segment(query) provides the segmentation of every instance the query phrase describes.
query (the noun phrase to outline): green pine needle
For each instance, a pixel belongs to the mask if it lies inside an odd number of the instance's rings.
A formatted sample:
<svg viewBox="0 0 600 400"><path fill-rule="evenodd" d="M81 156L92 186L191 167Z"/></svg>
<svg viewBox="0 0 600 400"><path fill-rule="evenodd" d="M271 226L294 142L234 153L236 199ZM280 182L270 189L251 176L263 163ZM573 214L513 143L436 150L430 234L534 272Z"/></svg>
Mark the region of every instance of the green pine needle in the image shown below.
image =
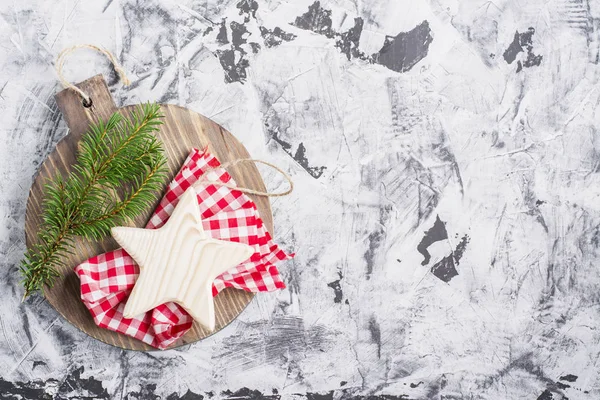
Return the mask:
<svg viewBox="0 0 600 400"><path fill-rule="evenodd" d="M65 179L59 174L47 183L43 204L43 218L38 234L38 243L29 248L20 266L25 290L24 298L37 291L43 290L45 285L52 286L59 273L57 269L62 258L72 253L74 236L80 236L90 240L101 240L109 234L112 227L120 225L133 219L154 203L167 174L166 159L160 142L154 135L161 123L160 105L155 104L140 105L127 119L117 112L106 121L99 121L91 126L81 140L76 162L71 173Z"/></svg>

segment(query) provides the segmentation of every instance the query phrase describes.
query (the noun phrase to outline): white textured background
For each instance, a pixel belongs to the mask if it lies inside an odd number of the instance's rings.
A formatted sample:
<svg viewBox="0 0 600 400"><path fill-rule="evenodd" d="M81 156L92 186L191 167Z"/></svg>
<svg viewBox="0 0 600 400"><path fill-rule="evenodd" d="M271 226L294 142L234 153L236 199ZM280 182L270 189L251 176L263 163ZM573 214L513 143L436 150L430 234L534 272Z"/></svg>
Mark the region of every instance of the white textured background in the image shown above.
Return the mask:
<svg viewBox="0 0 600 400"><path fill-rule="evenodd" d="M600 1L596 0L422 0L300 0L146 1L2 0L0 14L0 399L333 399L598 399L600 395L600 152L599 121ZM260 294L234 323L211 338L175 351L144 353L122 351L89 338L66 322L38 295L21 304L18 264L24 252L24 212L29 186L40 163L68 131L52 97L60 89L52 66L60 49L78 43L99 43L116 53L135 84L123 89L103 58L83 50L68 61L67 76L75 82L104 71L118 106L152 100L179 104L210 117L236 135L256 158L264 158L285 168L298 185L292 196L273 201L277 241L298 256L280 267L289 288L275 294ZM276 177L265 172L265 180L276 186Z"/></svg>

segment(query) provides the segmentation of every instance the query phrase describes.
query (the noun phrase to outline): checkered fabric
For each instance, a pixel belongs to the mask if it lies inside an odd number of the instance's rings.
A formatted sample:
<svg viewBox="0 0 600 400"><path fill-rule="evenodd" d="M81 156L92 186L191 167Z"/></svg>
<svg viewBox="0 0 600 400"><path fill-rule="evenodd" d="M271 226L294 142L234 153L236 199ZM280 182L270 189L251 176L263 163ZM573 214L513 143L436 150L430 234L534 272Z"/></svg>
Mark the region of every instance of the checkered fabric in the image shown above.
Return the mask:
<svg viewBox="0 0 600 400"><path fill-rule="evenodd" d="M90 258L75 268L81 283L81 298L98 326L131 336L159 349L165 349L192 327L193 319L182 307L174 303L163 304L141 316L131 319L122 317L125 304L139 274L139 267L124 249L119 249ZM242 192L207 182L196 189L204 230L213 238L244 243L254 247L256 251L249 260L225 272L214 281L212 290L215 297L223 288L231 287L252 292L272 291L286 287L273 263L291 258L293 254L287 254L274 243L265 227L254 202ZM194 149L170 185L146 227L150 229L157 229L166 223L178 202L180 196L208 170L220 166L219 162L210 152ZM206 179L227 183L235 183L223 167L206 173Z"/></svg>

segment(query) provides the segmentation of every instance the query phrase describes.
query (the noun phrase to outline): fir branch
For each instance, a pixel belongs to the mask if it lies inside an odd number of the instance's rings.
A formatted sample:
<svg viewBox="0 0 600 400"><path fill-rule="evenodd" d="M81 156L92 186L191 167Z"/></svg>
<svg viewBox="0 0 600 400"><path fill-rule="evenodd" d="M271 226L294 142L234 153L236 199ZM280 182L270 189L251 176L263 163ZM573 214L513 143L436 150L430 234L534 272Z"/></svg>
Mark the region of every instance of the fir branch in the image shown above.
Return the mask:
<svg viewBox="0 0 600 400"><path fill-rule="evenodd" d="M76 162L66 180L59 174L46 184L43 205L43 216L39 231L37 244L29 248L20 267L25 289L24 299L35 291L42 290L45 285L51 286L59 275L57 268L64 257L72 252L74 235L93 240L100 240L109 234L111 228L133 219L153 204L166 176L166 161L161 144L154 135L161 123L160 105L154 104L144 104L134 110L127 119L115 112L106 122L101 120L91 126L81 140ZM118 195L126 188L123 195Z"/></svg>

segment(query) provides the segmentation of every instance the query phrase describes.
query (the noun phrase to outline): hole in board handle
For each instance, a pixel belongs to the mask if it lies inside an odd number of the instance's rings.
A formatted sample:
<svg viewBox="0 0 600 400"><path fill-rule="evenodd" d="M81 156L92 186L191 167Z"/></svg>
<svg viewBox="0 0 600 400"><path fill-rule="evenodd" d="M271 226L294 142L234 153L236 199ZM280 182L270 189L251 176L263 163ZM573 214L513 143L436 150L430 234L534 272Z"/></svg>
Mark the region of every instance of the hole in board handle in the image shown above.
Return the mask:
<svg viewBox="0 0 600 400"><path fill-rule="evenodd" d="M93 103L91 97L89 100L83 99L82 102L83 107L88 108L90 108L91 107Z"/></svg>

